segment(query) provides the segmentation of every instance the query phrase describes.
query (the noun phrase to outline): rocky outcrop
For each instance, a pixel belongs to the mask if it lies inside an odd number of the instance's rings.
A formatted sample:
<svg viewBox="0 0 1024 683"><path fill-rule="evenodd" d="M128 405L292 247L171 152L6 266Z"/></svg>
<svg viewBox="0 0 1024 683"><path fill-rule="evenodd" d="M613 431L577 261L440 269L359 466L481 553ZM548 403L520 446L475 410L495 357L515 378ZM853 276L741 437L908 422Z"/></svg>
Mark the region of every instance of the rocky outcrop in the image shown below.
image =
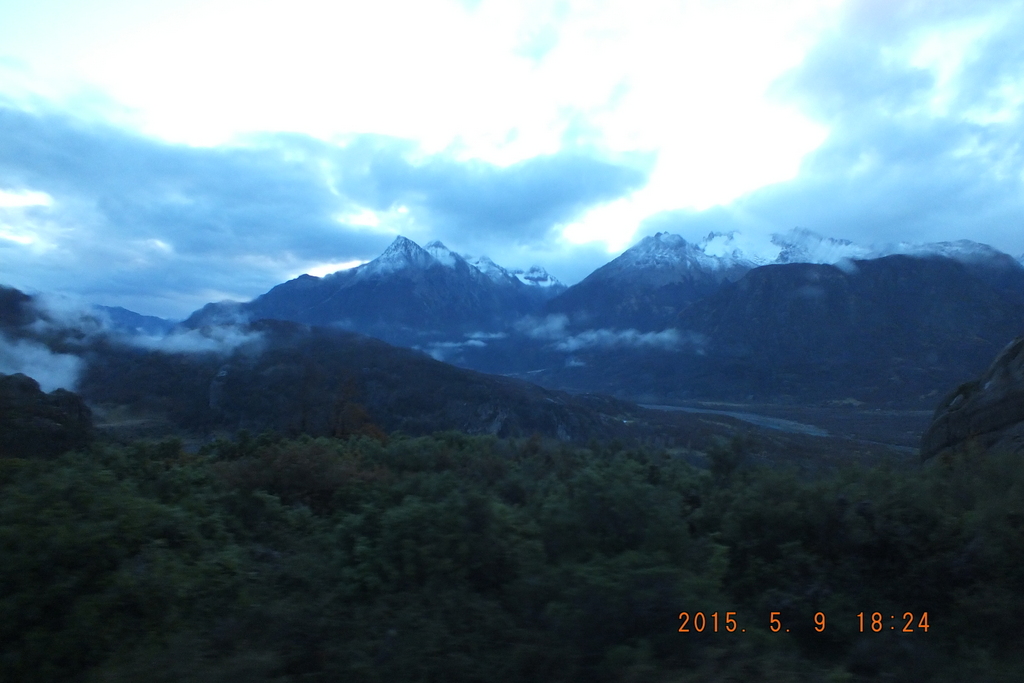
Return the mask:
<svg viewBox="0 0 1024 683"><path fill-rule="evenodd" d="M60 388L46 395L32 378L20 373L11 375L0 374L0 457L54 457L66 451L83 447L89 442L92 431L92 418L91 411L77 394Z"/></svg>
<svg viewBox="0 0 1024 683"><path fill-rule="evenodd" d="M963 384L943 400L936 411L933 422L922 438L921 451L922 459L928 459L944 450L971 443L983 448L994 448L1024 452L1024 336L1017 338L1001 351L987 371L977 380Z"/></svg>

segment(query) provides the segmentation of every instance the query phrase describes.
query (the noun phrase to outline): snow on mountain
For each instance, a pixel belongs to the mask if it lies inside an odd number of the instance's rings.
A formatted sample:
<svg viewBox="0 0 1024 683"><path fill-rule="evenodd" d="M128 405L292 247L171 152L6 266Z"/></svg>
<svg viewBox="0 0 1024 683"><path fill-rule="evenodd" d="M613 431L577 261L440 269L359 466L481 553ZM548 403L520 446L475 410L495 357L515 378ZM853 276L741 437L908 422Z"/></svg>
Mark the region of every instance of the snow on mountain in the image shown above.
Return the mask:
<svg viewBox="0 0 1024 683"><path fill-rule="evenodd" d="M455 268L459 257L448 249L442 242L435 240L427 244L424 249L441 264L450 268Z"/></svg>
<svg viewBox="0 0 1024 683"><path fill-rule="evenodd" d="M525 285L543 288L557 288L566 286L556 278L548 273L543 267L535 265L526 270L518 269L507 271Z"/></svg>
<svg viewBox="0 0 1024 683"><path fill-rule="evenodd" d="M391 273L408 268L426 268L438 264L438 260L430 253L411 240L399 235L386 250L377 258L352 270L357 276L379 275Z"/></svg>
<svg viewBox="0 0 1024 683"><path fill-rule="evenodd" d="M971 264L984 263L1018 263L1024 268L1024 255L1015 259L987 245L967 240L921 244L906 242L866 246L848 240L826 237L804 228L795 228L787 232L771 234L771 249L747 250L753 243L737 232L720 233L712 232L698 242L689 242L679 235L663 232L648 236L590 275L596 280L616 280L636 277L637 272L648 286L659 286L700 276L718 281L739 277L743 272L762 265L794 263L834 264L898 254L914 256L940 256ZM566 287L542 267L535 265L528 269L506 269L485 256L475 257L457 255L439 241L432 241L423 248L407 238L399 235L378 258L344 273L358 279L375 275L386 275L406 269L423 269L440 266L464 272L467 267L474 278L481 275L493 283L501 285L515 285L516 281L529 287L554 291Z"/></svg>
<svg viewBox="0 0 1024 683"><path fill-rule="evenodd" d="M526 270L520 269L509 270L495 263L487 256L474 257L464 256L466 261L494 282L501 284L513 284L517 281L522 284L532 288L551 289L557 289L566 287L559 280L550 274L541 266L535 265Z"/></svg>
<svg viewBox="0 0 1024 683"><path fill-rule="evenodd" d="M771 243L780 249L772 263L795 263L836 264L855 259L874 259L892 255L904 255L921 257L934 256L949 258L968 264L1007 262L1011 257L990 246L969 240L963 240L928 243L901 242L884 244L862 245L849 240L826 237L812 231L800 228L795 228L785 233L772 234Z"/></svg>
<svg viewBox="0 0 1024 683"><path fill-rule="evenodd" d="M823 236L806 229L795 228L784 234L775 233L771 237L772 244L778 246L780 250L773 262L781 264L788 263L834 264L844 260L872 258L872 250L844 239L837 239Z"/></svg>
<svg viewBox="0 0 1024 683"><path fill-rule="evenodd" d="M917 256L941 256L970 264L987 263L1009 263L1013 258L989 246L968 240L922 244L903 242L885 245L866 246L849 240L826 237L804 228L795 228L787 232L771 234L770 245L760 245L737 232L720 233L712 232L698 242L689 242L679 235L661 232L647 237L589 276L598 280L615 280L637 277L636 273L643 273L641 279L651 287L691 279L699 274L720 280L763 265L797 263L840 265L855 260L873 259L898 254Z"/></svg>
<svg viewBox="0 0 1024 683"><path fill-rule="evenodd" d="M643 279L648 285L657 286L692 278L697 272L719 279L740 271L746 271L761 263L747 257L739 248L730 248L733 235L711 233L700 243L688 242L678 234L660 233L646 237L608 264L594 272L590 277L603 280L635 277L635 273L643 273Z"/></svg>
<svg viewBox="0 0 1024 683"><path fill-rule="evenodd" d="M511 272L493 262L489 257L485 256L475 257L463 256L467 263L475 268L492 281L499 284L509 284L515 279Z"/></svg>
<svg viewBox="0 0 1024 683"><path fill-rule="evenodd" d="M947 241L934 243L916 244L903 242L883 248L883 255L896 254L902 254L914 256L939 256L956 260L967 264L1001 261L1013 258L988 245L969 240L963 239L952 242Z"/></svg>
<svg viewBox="0 0 1024 683"><path fill-rule="evenodd" d="M511 271L495 263L486 256L475 257L459 255L446 247L442 242L435 240L422 247L404 236L398 236L381 255L367 263L352 269L338 272L327 277L334 279L340 278L349 283L369 277L389 275L407 269L425 269L440 266L467 274L474 279L485 278L496 285L516 287L520 283L529 287L555 291L566 287L540 266L533 266L527 270L518 269Z"/></svg>

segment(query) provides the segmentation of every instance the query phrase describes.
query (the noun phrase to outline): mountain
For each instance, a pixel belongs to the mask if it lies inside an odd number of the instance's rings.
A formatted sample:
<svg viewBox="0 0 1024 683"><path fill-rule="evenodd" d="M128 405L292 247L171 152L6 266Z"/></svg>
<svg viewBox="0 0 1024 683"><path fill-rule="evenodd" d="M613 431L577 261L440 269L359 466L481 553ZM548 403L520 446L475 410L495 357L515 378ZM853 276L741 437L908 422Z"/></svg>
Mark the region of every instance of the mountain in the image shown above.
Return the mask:
<svg viewBox="0 0 1024 683"><path fill-rule="evenodd" d="M965 239L927 243L899 242L868 246L857 244L849 240L826 237L812 231L800 228L795 228L786 233L776 233L771 236L771 243L779 248L779 254L770 262L779 264L790 263L840 264L853 260L870 260L895 255L947 258L971 265L985 265L1005 268L1024 263L988 245Z"/></svg>
<svg viewBox="0 0 1024 683"><path fill-rule="evenodd" d="M869 247L846 240L826 237L805 229L795 228L787 232L773 234L770 239L776 254L757 254L746 251L740 246L742 239L737 233L711 233L699 242L688 242L680 236L668 233L649 236L548 303L546 313L566 315L570 329L635 329L641 332L664 330L675 326L675 317L691 304L713 294L724 284L736 281L751 269L772 264L824 264L844 267L856 260L871 260L893 255L946 258L979 268L977 275L988 278L995 287L1005 289L1017 286L1012 274L1020 264L1013 258L989 246L968 240L921 244L905 242Z"/></svg>
<svg viewBox="0 0 1024 683"><path fill-rule="evenodd" d="M544 296L535 293L545 289L540 284L545 278L538 276L536 284L530 285L484 257L472 264L436 240L423 248L407 238L399 237L377 258L353 269L338 272L321 278L305 275L277 286L251 302L211 304L193 314L185 323L188 328L234 320L278 319L320 326L332 326L356 331L404 345L415 346L432 337L450 338L477 332L494 332L502 330L519 317L535 309Z"/></svg>
<svg viewBox="0 0 1024 683"><path fill-rule="evenodd" d="M1001 259L971 263L940 256L896 256L850 261L841 266L808 263L774 264L751 269L736 282L725 282L718 290L680 311L669 330L658 334L619 336L623 343L585 345L587 334L578 334L551 345L571 351L571 362L552 363L534 379L548 386L602 392L649 401L653 398L810 401L854 399L875 404L896 403L931 405L948 385L978 374L998 350L1024 330L1024 267L1008 265Z"/></svg>
<svg viewBox="0 0 1024 683"><path fill-rule="evenodd" d="M150 349L216 351L261 319L360 332L474 370L523 378L550 388L579 392L601 392L646 403L699 400L819 402L853 400L878 405L930 406L945 388L981 372L992 355L1024 328L1024 266L996 249L966 240L919 245L903 243L870 249L800 230L774 236L775 255L752 257L736 234L711 234L696 243L665 232L648 237L574 286L546 299L560 284L540 269L517 274L485 258L463 258L437 241L422 247L400 236L374 261L321 278L306 275L282 284L250 302L209 304L164 339L132 342ZM0 291L0 318L35 320L41 313L13 293ZM64 335L57 351L65 361L82 340ZM41 329L56 329L40 317Z"/></svg>
<svg viewBox="0 0 1024 683"><path fill-rule="evenodd" d="M21 349L43 359L76 358L76 393L60 389L45 395L35 380L23 374L0 374L0 456L51 455L83 445L92 431L92 412L83 400L95 407L104 428L132 432L152 423L159 433L182 430L197 436L243 428L315 435L380 434L380 429L418 435L449 429L505 436L541 435L569 441L629 435L623 416L635 418L636 406L602 397L580 397L547 390L517 379L495 377L441 363L424 354L350 332L274 320L199 329L177 328L158 341L143 332L133 336L113 327L96 328L90 311L45 326L38 299L13 288L0 287L0 355ZM663 419L668 434L679 429ZM408 250L411 258L423 258L417 250ZM22 346L8 346L11 338Z"/></svg>
<svg viewBox="0 0 1024 683"><path fill-rule="evenodd" d="M553 296L565 290L566 286L556 278L548 273L543 267L535 265L526 270L516 269L509 272L525 285L537 288L545 296Z"/></svg>
<svg viewBox="0 0 1024 683"><path fill-rule="evenodd" d="M509 286L518 288L534 300L543 301L551 298L566 290L566 286L549 273L542 267L536 265L525 271L521 269L508 270L498 265L486 256L473 258L466 256L467 262L500 286ZM523 285L525 290L518 286Z"/></svg>
<svg viewBox="0 0 1024 683"><path fill-rule="evenodd" d="M706 245L720 235L712 233L701 243L690 243L678 235L660 232L646 238L549 302L546 308L546 313L566 315L574 328L630 328L644 331L664 329L685 306L716 291L722 283L736 280L758 264L737 250L721 256L708 255Z"/></svg>
<svg viewBox="0 0 1024 683"><path fill-rule="evenodd" d="M113 328L119 331L132 334L160 335L165 334L175 327L177 322L153 316L143 315L122 307L97 306L92 307L101 315L105 315L109 320Z"/></svg>
<svg viewBox="0 0 1024 683"><path fill-rule="evenodd" d="M528 436L534 432L554 438L577 440L615 436L622 421L601 416L606 411L613 414L629 409L629 405L605 399L576 397L543 389L519 380L485 375L438 362L424 354L353 333L274 320L263 320L239 328L259 341L227 353L174 353L128 346L111 341L93 343L78 391L90 402L102 407L126 406L136 413L166 416L169 422L197 434L242 428L319 435L369 433L370 424L385 430L420 434L449 429L506 436Z"/></svg>

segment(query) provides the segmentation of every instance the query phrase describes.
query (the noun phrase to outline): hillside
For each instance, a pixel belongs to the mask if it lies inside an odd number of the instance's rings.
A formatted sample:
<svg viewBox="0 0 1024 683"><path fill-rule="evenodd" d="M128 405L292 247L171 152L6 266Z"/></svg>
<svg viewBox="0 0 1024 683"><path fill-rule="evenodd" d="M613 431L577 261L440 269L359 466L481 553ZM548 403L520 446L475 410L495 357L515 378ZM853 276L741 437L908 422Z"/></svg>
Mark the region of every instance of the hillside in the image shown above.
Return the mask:
<svg viewBox="0 0 1024 683"><path fill-rule="evenodd" d="M800 402L850 399L874 404L931 407L949 387L978 374L1001 348L1024 328L1024 269L971 265L950 258L895 255L876 259L850 262L843 267L801 263L761 266L683 309L675 319L676 344L607 347L579 345L572 353L574 364L553 364L534 376L546 386L604 392L649 401L657 397Z"/></svg>

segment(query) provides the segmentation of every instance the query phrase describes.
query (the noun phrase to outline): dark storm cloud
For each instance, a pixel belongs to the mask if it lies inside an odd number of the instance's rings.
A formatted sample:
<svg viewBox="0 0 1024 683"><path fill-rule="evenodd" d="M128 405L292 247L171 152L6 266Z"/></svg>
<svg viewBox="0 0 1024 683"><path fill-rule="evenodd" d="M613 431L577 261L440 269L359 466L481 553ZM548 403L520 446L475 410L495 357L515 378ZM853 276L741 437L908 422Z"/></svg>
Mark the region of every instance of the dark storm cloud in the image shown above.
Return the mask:
<svg viewBox="0 0 1024 683"><path fill-rule="evenodd" d="M443 155L423 158L411 142L379 137L355 137L342 147L295 134L255 135L244 145L206 149L165 143L106 125L91 123L58 113L36 113L0 104L0 189L41 191L53 196L54 205L16 210L19 222L39 239L32 247L0 239L0 256L5 283L42 290L74 291L99 302L162 315L183 315L221 293L243 298L257 295L313 263L374 258L393 239L386 224L376 231L339 222L338 216L357 214L365 207L381 210L406 205L417 239L439 238L464 251L470 243L482 251L510 240L526 246L542 241L555 224L570 219L593 204L618 197L641 184L647 175L629 168L570 153L536 158L505 168L477 162L457 162Z"/></svg>
<svg viewBox="0 0 1024 683"><path fill-rule="evenodd" d="M440 155L417 161L408 142L388 138L364 136L336 153L340 189L356 200L381 210L401 205L418 210L438 235L457 243L473 240L483 233L494 240L528 244L548 238L553 227L569 221L589 207L618 198L642 186L647 181L647 172L638 168L605 161L571 151L528 159L507 167L501 167L478 161L459 162Z"/></svg>
<svg viewBox="0 0 1024 683"><path fill-rule="evenodd" d="M729 205L704 212L671 212L650 218L641 232L671 229L693 237L713 230L782 231L797 226L861 242L931 241L967 238L990 243L1015 255L1024 250L1024 115L1024 5L1020 3L897 3L887 2L852 2L842 25L821 40L800 66L773 85L774 96L791 103L830 129L826 143L805 158L796 179L757 190ZM962 65L945 83L933 69L914 65L909 50L925 31L957 30L987 16L995 27L975 44Z"/></svg>

